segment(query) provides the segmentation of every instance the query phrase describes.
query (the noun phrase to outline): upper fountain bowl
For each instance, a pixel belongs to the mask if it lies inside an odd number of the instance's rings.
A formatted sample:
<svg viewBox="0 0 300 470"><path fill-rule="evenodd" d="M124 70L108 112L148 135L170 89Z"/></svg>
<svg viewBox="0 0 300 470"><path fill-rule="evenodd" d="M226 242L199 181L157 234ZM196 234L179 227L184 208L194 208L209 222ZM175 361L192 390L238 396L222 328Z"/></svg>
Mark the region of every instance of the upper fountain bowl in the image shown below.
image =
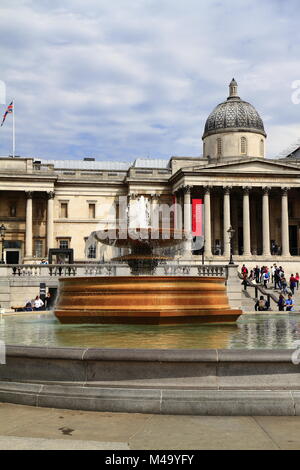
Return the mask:
<svg viewBox="0 0 300 470"><path fill-rule="evenodd" d="M154 248L158 247L162 248L167 247L174 246L183 242L186 238L183 230L179 230L171 228L158 228L149 227L145 228L130 228L126 229L116 228L93 232L91 235L98 241L104 244L122 248L125 247L134 249L140 247L145 247Z"/></svg>

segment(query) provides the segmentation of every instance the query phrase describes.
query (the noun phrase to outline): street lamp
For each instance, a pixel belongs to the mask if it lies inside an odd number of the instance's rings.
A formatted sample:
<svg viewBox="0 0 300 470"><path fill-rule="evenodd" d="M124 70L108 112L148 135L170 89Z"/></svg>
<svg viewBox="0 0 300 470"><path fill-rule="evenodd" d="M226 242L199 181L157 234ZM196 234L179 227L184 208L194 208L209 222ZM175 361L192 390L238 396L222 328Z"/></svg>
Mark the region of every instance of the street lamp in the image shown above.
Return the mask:
<svg viewBox="0 0 300 470"><path fill-rule="evenodd" d="M235 232L235 230L230 226L228 230L227 231L229 237L230 249L230 259L229 264L234 264L233 257L233 248L232 243Z"/></svg>
<svg viewBox="0 0 300 470"><path fill-rule="evenodd" d="M4 244L6 228L4 224L2 222L2 225L0 227L0 235L2 243L2 249L1 264L4 264Z"/></svg>

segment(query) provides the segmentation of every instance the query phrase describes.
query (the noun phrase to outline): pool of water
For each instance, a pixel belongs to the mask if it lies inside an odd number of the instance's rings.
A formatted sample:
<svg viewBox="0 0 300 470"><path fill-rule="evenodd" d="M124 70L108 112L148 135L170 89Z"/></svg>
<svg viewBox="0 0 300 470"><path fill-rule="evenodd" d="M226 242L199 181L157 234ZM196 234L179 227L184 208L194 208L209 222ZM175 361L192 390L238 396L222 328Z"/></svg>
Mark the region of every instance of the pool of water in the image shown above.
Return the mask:
<svg viewBox="0 0 300 470"><path fill-rule="evenodd" d="M0 340L5 341L6 344L57 347L86 347L109 348L190 349L250 349L254 348L269 349L289 349L295 347L295 341L300 340L300 315L292 314L243 315L236 324L212 325L178 325L174 326L114 325L61 325L52 313L41 314L31 313L3 317L0 321Z"/></svg>

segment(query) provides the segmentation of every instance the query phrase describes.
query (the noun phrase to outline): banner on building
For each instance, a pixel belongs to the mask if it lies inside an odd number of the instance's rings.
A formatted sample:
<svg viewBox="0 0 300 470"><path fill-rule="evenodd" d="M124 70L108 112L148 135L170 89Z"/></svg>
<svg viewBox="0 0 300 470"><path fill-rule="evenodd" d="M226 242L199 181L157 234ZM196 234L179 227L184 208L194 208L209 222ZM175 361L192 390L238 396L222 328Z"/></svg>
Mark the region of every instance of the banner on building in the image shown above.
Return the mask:
<svg viewBox="0 0 300 470"><path fill-rule="evenodd" d="M203 216L204 212L203 207L203 200L201 199L192 199L192 236L195 237L202 237L203 235Z"/></svg>

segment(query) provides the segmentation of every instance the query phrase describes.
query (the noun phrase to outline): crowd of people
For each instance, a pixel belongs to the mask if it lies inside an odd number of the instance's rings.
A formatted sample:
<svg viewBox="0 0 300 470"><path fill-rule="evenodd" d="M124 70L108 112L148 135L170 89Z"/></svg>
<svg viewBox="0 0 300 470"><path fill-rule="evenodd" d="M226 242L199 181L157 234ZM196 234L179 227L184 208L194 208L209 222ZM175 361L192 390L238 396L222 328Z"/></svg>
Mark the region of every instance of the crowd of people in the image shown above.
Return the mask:
<svg viewBox="0 0 300 470"><path fill-rule="evenodd" d="M242 267L241 271L243 278L244 289L247 290L247 280L248 280L261 285L266 289L271 288L280 292L278 303L278 307L279 311L294 311L295 303L294 298L295 290L299 290L299 283L300 277L298 271L294 276L293 272L289 278L286 276L282 266L278 266L274 263L271 267L265 266L260 267L257 265L249 271L245 264ZM260 296L255 305L255 310L268 310L270 307L269 302L262 296Z"/></svg>

